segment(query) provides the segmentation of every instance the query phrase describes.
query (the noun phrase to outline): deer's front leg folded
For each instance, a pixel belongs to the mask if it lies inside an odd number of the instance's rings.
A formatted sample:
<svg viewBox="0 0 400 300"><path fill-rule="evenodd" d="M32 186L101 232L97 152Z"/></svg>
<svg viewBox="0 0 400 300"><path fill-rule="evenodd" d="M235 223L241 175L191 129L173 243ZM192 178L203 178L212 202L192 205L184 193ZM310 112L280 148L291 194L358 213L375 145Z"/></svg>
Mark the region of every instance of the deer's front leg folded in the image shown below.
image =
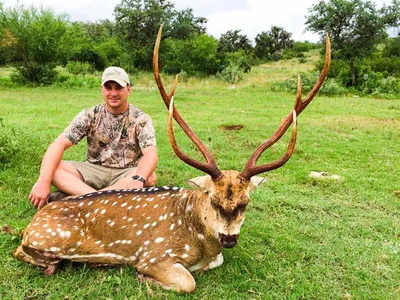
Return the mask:
<svg viewBox="0 0 400 300"><path fill-rule="evenodd" d="M138 274L138 278L144 281L149 281L161 286L162 288L170 290L175 290L179 292L192 293L195 289L196 284L194 279L190 272L180 263L176 263L172 264L165 262L166 263L161 263L145 269L138 268L138 272L141 274Z"/></svg>

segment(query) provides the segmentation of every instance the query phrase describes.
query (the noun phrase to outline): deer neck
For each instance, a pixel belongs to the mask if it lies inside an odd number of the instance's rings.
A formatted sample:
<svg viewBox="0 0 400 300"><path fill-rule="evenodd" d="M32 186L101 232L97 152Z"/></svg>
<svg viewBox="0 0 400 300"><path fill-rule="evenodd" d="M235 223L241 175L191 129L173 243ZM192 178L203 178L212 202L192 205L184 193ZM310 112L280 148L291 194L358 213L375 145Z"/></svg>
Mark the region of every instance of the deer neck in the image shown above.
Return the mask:
<svg viewBox="0 0 400 300"><path fill-rule="evenodd" d="M188 226L193 226L198 235L201 236L210 241L215 241L218 245L218 233L216 223L216 214L215 210L211 206L211 201L208 195L204 194L203 192L194 190L190 192L186 200L182 202L180 210L185 217Z"/></svg>

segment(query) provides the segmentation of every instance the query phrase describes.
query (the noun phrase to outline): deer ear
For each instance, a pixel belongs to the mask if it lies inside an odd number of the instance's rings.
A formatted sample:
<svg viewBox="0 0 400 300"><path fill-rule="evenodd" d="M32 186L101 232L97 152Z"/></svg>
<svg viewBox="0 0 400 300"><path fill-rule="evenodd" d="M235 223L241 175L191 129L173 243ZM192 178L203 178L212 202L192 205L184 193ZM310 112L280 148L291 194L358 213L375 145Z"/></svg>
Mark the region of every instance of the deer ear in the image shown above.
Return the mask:
<svg viewBox="0 0 400 300"><path fill-rule="evenodd" d="M214 185L210 176L208 175L204 176L202 176L191 179L187 182L191 185L202 191L202 192L209 193L213 192L215 189Z"/></svg>
<svg viewBox="0 0 400 300"><path fill-rule="evenodd" d="M258 186L259 185L266 181L266 178L261 177L257 176L254 176L250 178L250 183L248 189L248 191L249 193L255 190Z"/></svg>

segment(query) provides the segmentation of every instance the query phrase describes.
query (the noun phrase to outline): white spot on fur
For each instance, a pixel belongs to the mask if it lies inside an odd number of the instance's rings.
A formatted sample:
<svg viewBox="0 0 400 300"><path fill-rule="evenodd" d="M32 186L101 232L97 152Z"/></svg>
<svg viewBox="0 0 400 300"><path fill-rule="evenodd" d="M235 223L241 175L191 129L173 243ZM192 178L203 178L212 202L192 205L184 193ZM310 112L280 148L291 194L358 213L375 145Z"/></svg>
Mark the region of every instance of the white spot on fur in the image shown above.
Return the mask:
<svg viewBox="0 0 400 300"><path fill-rule="evenodd" d="M160 243L166 239L162 237L160 237L156 239L155 240L156 243Z"/></svg>
<svg viewBox="0 0 400 300"><path fill-rule="evenodd" d="M136 232L136 236L137 234L138 236L142 234L142 230L140 230Z"/></svg>
<svg viewBox="0 0 400 300"><path fill-rule="evenodd" d="M173 230L175 226L175 225L176 224L172 223L169 228L171 230Z"/></svg>

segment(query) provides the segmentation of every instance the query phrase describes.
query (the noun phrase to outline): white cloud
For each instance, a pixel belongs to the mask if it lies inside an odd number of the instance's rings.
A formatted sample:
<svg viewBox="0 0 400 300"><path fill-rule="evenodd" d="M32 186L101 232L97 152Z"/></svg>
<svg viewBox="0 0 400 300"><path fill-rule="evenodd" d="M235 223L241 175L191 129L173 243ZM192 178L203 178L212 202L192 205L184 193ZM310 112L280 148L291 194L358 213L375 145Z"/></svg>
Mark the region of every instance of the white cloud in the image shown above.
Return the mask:
<svg viewBox="0 0 400 300"><path fill-rule="evenodd" d="M175 4L175 8L179 10L188 8L192 8L195 16L205 17L209 20L206 25L208 33L218 38L229 30L241 30L241 34L246 34L250 40L254 40L257 34L268 30L273 26L279 26L292 33L295 40L307 40L315 42L319 39L316 35L309 32L304 32L305 28L305 17L313 4L317 4L320 0L280 0L276 1L256 0L169 0ZM121 3L121 0L69 0L65 1L55 0L19 0L20 4L28 5L33 4L36 8L42 5L46 8L50 8L57 13L66 13L70 16L72 21L95 21L101 19L109 19L113 20L113 11L115 6ZM375 0L379 8L384 4L389 5L392 0ZM16 4L17 0L3 0L7 6L12 6Z"/></svg>

